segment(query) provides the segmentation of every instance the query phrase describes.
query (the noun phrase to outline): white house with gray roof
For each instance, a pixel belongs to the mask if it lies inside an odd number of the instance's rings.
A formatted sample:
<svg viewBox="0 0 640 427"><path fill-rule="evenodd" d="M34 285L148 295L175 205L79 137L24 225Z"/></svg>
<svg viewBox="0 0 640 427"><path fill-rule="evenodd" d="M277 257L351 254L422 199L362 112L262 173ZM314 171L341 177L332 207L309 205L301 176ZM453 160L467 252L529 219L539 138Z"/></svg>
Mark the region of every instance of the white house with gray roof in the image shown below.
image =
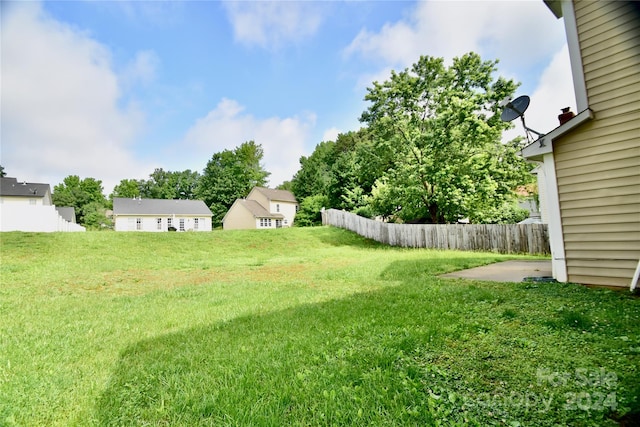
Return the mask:
<svg viewBox="0 0 640 427"><path fill-rule="evenodd" d="M75 212L72 207L58 208L52 204L52 198L49 184L20 181L12 177L0 177L0 231L49 232L85 231L85 228L75 223ZM73 211L73 219L71 219L71 211Z"/></svg>
<svg viewBox="0 0 640 427"><path fill-rule="evenodd" d="M262 229L288 227L292 226L299 206L295 196L289 191L272 189L260 187L254 187L249 194L246 199L237 199L223 218L223 229Z"/></svg>
<svg viewBox="0 0 640 427"><path fill-rule="evenodd" d="M156 199L126 198L113 198L113 218L115 231L133 231L164 232L175 229L175 231L212 231L212 213L202 200L178 200Z"/></svg>

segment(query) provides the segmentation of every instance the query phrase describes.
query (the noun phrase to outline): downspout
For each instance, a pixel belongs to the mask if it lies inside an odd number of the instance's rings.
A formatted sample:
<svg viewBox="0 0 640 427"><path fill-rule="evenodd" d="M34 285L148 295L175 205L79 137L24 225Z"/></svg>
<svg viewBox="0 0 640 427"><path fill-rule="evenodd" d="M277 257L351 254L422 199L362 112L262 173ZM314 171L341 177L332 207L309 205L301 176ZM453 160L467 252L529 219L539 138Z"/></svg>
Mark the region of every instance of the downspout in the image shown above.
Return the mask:
<svg viewBox="0 0 640 427"><path fill-rule="evenodd" d="M633 277L631 283L630 287L630 291L632 292L636 289L640 275L640 260L639 260Z"/></svg>

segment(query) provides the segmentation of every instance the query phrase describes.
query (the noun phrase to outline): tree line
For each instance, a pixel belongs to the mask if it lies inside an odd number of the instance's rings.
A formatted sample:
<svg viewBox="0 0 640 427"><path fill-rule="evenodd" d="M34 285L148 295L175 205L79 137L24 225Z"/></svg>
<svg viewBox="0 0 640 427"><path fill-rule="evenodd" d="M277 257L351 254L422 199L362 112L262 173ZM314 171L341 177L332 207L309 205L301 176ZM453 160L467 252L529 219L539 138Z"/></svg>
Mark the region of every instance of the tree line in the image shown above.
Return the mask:
<svg viewBox="0 0 640 427"><path fill-rule="evenodd" d="M500 100L514 94L518 85L512 80L494 76L498 61L484 61L476 53L468 53L446 64L443 58L423 56L412 66L400 72L392 71L390 77L382 83L374 82L364 98L370 103L359 119L363 125L359 130L340 134L335 141L320 141L311 155L300 157L300 168L291 180L277 187L292 191L301 204L295 223L302 226L319 224L321 208L343 209L367 217L407 223L453 223L463 219L476 223L495 223L516 222L526 217L527 212L517 207L518 195L516 190L533 183L532 166L519 157L522 137L502 144L502 132L511 125L500 120ZM110 226L103 210L110 208L113 197L135 197L163 199L202 199L213 212L213 226L220 226L224 215L237 198L245 197L253 186L264 186L269 175L262 165L263 150L261 145L249 140L236 148L213 154L202 172L154 170L146 180L124 179L115 187L108 199L103 196L101 182L92 178L66 177L64 182L54 187L53 197L54 205L75 206L79 223L91 228Z"/></svg>

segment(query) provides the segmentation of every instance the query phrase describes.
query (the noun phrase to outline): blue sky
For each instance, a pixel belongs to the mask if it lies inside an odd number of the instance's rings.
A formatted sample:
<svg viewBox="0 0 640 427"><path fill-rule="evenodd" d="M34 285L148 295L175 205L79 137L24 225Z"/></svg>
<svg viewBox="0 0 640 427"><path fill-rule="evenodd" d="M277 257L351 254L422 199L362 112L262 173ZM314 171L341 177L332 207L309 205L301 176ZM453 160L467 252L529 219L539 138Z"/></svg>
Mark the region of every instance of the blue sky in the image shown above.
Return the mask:
<svg viewBox="0 0 640 427"><path fill-rule="evenodd" d="M201 171L214 153L237 146L250 139L263 146L265 167L271 174L271 187L291 178L299 168L299 156L309 155L320 141L334 139L337 133L359 129L358 118L368 105L362 100L373 80L384 81L392 69L403 70L424 54L450 59L472 50L481 54L484 59L500 59L498 73L522 83L517 93L532 96L526 124L544 133L555 127L560 108L575 105L563 24L540 1L254 1L185 1L179 2L119 1L2 2L1 101L2 110L0 162L9 176L33 182L59 183L70 174L101 179L107 195L122 178L144 179L156 168ZM518 126L506 137L523 134Z"/></svg>

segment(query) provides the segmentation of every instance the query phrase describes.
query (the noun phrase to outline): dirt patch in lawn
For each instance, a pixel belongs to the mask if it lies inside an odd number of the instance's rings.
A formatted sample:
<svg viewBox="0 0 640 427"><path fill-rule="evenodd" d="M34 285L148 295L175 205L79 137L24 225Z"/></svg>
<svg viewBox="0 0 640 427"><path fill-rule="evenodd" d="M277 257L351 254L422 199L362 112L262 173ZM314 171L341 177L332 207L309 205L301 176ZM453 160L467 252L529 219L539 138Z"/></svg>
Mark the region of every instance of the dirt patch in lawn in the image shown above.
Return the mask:
<svg viewBox="0 0 640 427"><path fill-rule="evenodd" d="M217 283L230 284L238 282L274 282L280 279L303 278L308 274L308 269L304 264L296 265L276 266L270 265L250 267L240 270L236 269L230 270L199 269L187 270L160 270L138 269L118 270L65 279L61 282L52 284L49 289L61 294L92 292L103 294L124 295L140 295L159 290L168 290L184 286L203 285Z"/></svg>

